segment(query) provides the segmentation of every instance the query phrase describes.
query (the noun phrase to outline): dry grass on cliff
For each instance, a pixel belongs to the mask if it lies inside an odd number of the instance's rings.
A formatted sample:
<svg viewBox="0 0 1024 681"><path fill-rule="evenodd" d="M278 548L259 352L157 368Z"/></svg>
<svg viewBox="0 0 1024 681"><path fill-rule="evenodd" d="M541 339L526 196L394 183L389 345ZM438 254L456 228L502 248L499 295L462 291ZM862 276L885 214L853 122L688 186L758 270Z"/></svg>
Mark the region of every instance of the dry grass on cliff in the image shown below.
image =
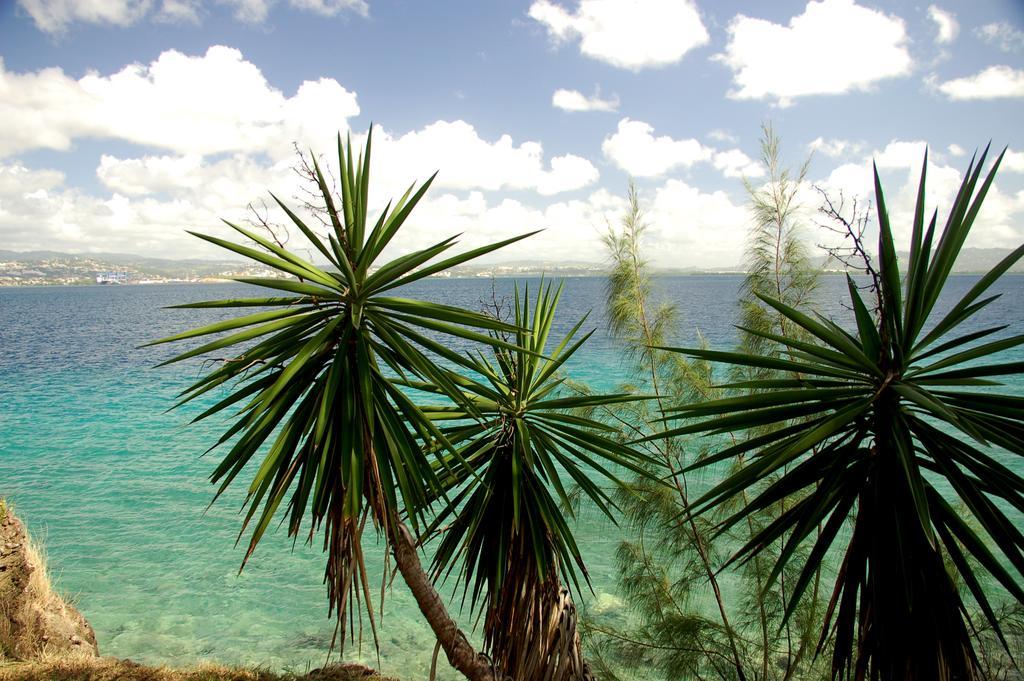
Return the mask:
<svg viewBox="0 0 1024 681"><path fill-rule="evenodd" d="M15 601L6 594L0 600L0 662L4 662L5 656L19 657L39 642L23 640L24 636L16 636L13 623L30 621L34 618L27 608L32 604L41 604L48 607L58 599L51 582L43 549L34 539L26 536L26 542L22 549L27 569L26 597L17 601L22 606L17 608L12 605ZM0 523L3 523L13 510L4 499L0 499Z"/></svg>
<svg viewBox="0 0 1024 681"><path fill-rule="evenodd" d="M94 639L91 628L71 604L54 589L48 569L43 545L27 532L14 515L13 509L7 501L0 500L0 550L0 579L0 662L9 659L21 660L51 653L95 655Z"/></svg>

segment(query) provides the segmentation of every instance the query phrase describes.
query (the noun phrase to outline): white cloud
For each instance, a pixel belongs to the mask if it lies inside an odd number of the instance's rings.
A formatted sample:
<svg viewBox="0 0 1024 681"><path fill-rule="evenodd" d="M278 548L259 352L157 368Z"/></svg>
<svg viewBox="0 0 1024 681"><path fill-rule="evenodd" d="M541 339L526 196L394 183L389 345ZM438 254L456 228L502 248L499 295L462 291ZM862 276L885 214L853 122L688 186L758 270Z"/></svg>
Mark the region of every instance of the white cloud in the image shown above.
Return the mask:
<svg viewBox="0 0 1024 681"><path fill-rule="evenodd" d="M715 129L708 133L707 137L716 141L734 144L738 143L739 139L737 137L726 130L722 129Z"/></svg>
<svg viewBox="0 0 1024 681"><path fill-rule="evenodd" d="M752 217L745 203L735 204L723 190L706 193L677 179L670 179L657 190L648 215L650 244L648 250L655 265L670 266L731 267L739 263Z"/></svg>
<svg viewBox="0 0 1024 681"><path fill-rule="evenodd" d="M913 65L907 46L908 40L903 19L858 5L852 0L809 1L803 13L792 18L787 26L739 14L728 25L729 40L725 52L714 57L731 68L736 88L728 96L738 99L775 99L780 106L789 106L793 99L803 96L868 90L879 81L908 74Z"/></svg>
<svg viewBox="0 0 1024 681"><path fill-rule="evenodd" d="M966 155L966 150L958 144L953 143L948 146L947 150L952 156L956 157L960 157Z"/></svg>
<svg viewBox="0 0 1024 681"><path fill-rule="evenodd" d="M19 163L15 162L15 164L9 165L0 164L0 196L6 196L42 190L49 190L64 183L64 174L55 170L32 170Z"/></svg>
<svg viewBox="0 0 1024 681"><path fill-rule="evenodd" d="M700 14L692 0L581 0L575 13L550 0L537 0L529 7L529 16L544 25L552 38L561 42L579 37L581 54L622 68L634 70L663 66L678 62L687 52L708 42L709 36L701 20Z"/></svg>
<svg viewBox="0 0 1024 681"><path fill-rule="evenodd" d="M264 188L269 185L286 201L298 193L297 180L284 163L270 167L243 156L210 162L193 157L159 156L125 160L108 156L102 159L96 173L110 193L96 196L63 184L63 176L54 170L31 170L18 163L0 165L0 223L6 249L29 250L44 247L58 250L84 252L101 250L158 254L162 257L224 257L224 253L184 234L186 228L228 237L228 231L218 219L245 220L245 203L265 195ZM536 229L545 231L495 256L490 260L539 259L551 262L602 261L605 255L598 236L611 224L618 224L627 205L623 197L601 188L584 197L535 205L520 198L491 198L482 191L445 191L435 187L412 214L401 239L389 250L389 257L437 242L446 236L461 233L460 248L471 248ZM653 261L660 266L732 266L737 262L750 216L743 202L734 203L724 191L705 193L678 180L669 180L647 198L651 228L646 239ZM269 212L272 220L284 221L280 211ZM303 248L303 240L293 234L295 248ZM376 173L389 172L380 158Z"/></svg>
<svg viewBox="0 0 1024 681"><path fill-rule="evenodd" d="M575 155L568 155L553 157L550 162L551 170L541 172L535 186L538 193L546 196L582 188L594 183L600 178L597 168L588 160Z"/></svg>
<svg viewBox="0 0 1024 681"><path fill-rule="evenodd" d="M289 0L289 4L296 8L313 12L322 16L331 17L336 16L346 11L352 11L362 16L368 16L369 12L369 7L365 0Z"/></svg>
<svg viewBox="0 0 1024 681"><path fill-rule="evenodd" d="M121 159L104 154L96 171L98 178L108 187L114 191L134 196L181 189L195 190L201 186L201 179L198 173L202 165L202 157L195 155L177 157L171 156L148 156L136 159Z"/></svg>
<svg viewBox="0 0 1024 681"><path fill-rule="evenodd" d="M204 157L221 154L234 155L222 172L233 175L232 165L251 165L253 157L263 154L272 165L293 163L293 141L302 148L329 149L336 134L349 128L348 119L360 113L355 95L330 78L304 82L291 97L270 86L259 69L233 48L211 47L204 56L193 57L169 50L148 66L133 64L110 76L91 73L76 81L56 68L22 74L7 72L0 61L0 117L7 127L0 141L0 158L32 149L68 150L78 138L95 138L119 140L170 153L134 159L101 158L98 175L111 189L132 196L164 191L172 187L168 178L203 177ZM376 184L389 194L400 193L412 179L424 179L443 166L436 185L444 189L533 190L545 196L578 189L598 181L598 169L589 161L572 153L545 159L542 145L534 141L515 142L506 134L493 141L483 140L471 124L459 120L438 122L401 135L379 128L375 155L391 173L378 176ZM248 176L268 180L268 176L250 172Z"/></svg>
<svg viewBox="0 0 1024 681"><path fill-rule="evenodd" d="M212 226L217 229L214 217L187 200L177 199L162 201L149 198L134 201L117 193L105 198L88 195L79 189L64 187L58 172L49 170L29 171L17 165L0 164L0 219L5 247L17 250L49 249L77 252L102 251L138 252L169 257L201 254L212 255L213 251L195 243L184 234L183 228Z"/></svg>
<svg viewBox="0 0 1024 681"><path fill-rule="evenodd" d="M218 0L219 3L233 8L235 19L247 23L263 23L268 17L272 0Z"/></svg>
<svg viewBox="0 0 1024 681"><path fill-rule="evenodd" d="M938 84L937 88L951 99L958 100L993 99L1001 98L1024 97L1024 70L1019 70L1003 65L997 65L989 67L974 75L950 80Z"/></svg>
<svg viewBox="0 0 1024 681"><path fill-rule="evenodd" d="M39 29L48 33L62 33L75 23L122 26L129 26L147 17L162 23L200 23L204 7L204 0L162 0L156 9L154 0L18 0L19 4L33 20ZM298 10L307 11L326 17L332 17L348 11L368 17L369 7L366 0L288 0L288 5ZM215 4L232 8L235 19L248 23L261 23L267 20L271 8L278 0L216 0Z"/></svg>
<svg viewBox="0 0 1024 681"><path fill-rule="evenodd" d="M224 236L228 232L217 219L244 220L246 202L265 195L267 185L286 200L297 193L297 182L286 163L271 165L240 155L211 162L192 157L158 156L135 159L102 158L97 173L111 194L95 195L64 186L62 173L48 169L32 170L19 163L0 164L0 221L5 247L23 251L42 247L72 251L116 251L157 253L165 257L224 256L184 234L185 227ZM554 261L601 261L604 256L597 235L621 219L625 200L601 188L585 197L537 205L518 198L492 198L479 189L466 192L434 188L416 210L390 256L431 244L446 236L462 232L460 248L467 248L541 228L546 231L496 256L491 261L526 259ZM657 266L731 267L739 261L751 217L744 200L735 201L724 191L704 192L680 180L672 178L643 197L649 209L645 248ZM900 247L906 246L920 163L921 142L895 140L876 154ZM1024 237L1020 219L1024 212L1024 192L1003 193L997 185L990 192L968 245L982 247L1016 246ZM844 164L818 182L832 191L843 188L847 197L872 198L870 160ZM956 168L929 163L929 210L937 205L943 218L962 176ZM1006 156L1013 167L1024 167L1024 154ZM816 194L805 194L808 214L816 204ZM378 158L377 173L394 173ZM279 211L271 211L271 219L284 220ZM294 246L302 249L302 240L296 236Z"/></svg>
<svg viewBox="0 0 1024 681"><path fill-rule="evenodd" d="M589 161L573 154L553 157L549 168L545 168L542 144L529 140L517 145L509 135L503 135L493 142L482 139L473 126L463 120L435 122L420 129L396 136L384 131L374 135L374 161L383 168L391 168L393 177L377 177L384 194L402 191L412 178L424 179L440 168L436 183L438 187L453 189L515 190L528 189L547 195L581 188L596 182L599 177L598 169ZM400 168L401 177L394 173Z"/></svg>
<svg viewBox="0 0 1024 681"><path fill-rule="evenodd" d="M1011 172L1024 173L1024 152L1015 151L1007 149L1000 167L1000 172Z"/></svg>
<svg viewBox="0 0 1024 681"><path fill-rule="evenodd" d="M714 154L712 163L715 168L721 171L726 178L757 178L762 177L766 174L766 170L760 162L756 162L739 149L734 149Z"/></svg>
<svg viewBox="0 0 1024 681"><path fill-rule="evenodd" d="M17 0L21 6L33 20L40 30L50 33L59 33L65 31L70 24L77 22L123 26L131 25L140 19L151 9L152 0Z"/></svg>
<svg viewBox="0 0 1024 681"><path fill-rule="evenodd" d="M410 223L415 232L410 248L422 247L449 233L464 232L463 246L471 247L542 227L545 231L503 252L495 260L538 259L550 261L604 261L606 256L598 237L611 225L618 225L626 209L625 198L600 189L584 199L556 202L540 209L510 198L490 205L482 193L472 192L465 199L446 193L427 202ZM654 265L660 267L732 267L739 262L751 215L743 202L735 203L724 191L704 192L677 179L671 179L641 199L647 209L646 218L649 226L644 237L644 248Z"/></svg>
<svg viewBox="0 0 1024 681"><path fill-rule="evenodd" d="M856 198L867 201L873 198L873 182L871 172L870 159L860 162L850 162L839 165L830 172L827 177L815 183L827 191L832 192L841 190L846 198Z"/></svg>
<svg viewBox="0 0 1024 681"><path fill-rule="evenodd" d="M460 247L471 248L519 234L540 229L545 230L486 259L492 261L525 260L541 260L549 262L602 261L605 255L599 237L609 224L618 223L626 207L625 199L601 189L582 199L555 202L542 207L534 207L515 199L507 198L490 204L482 192L473 191L465 199L449 193L431 198L417 208L409 224L409 231L402 239L403 247L411 250L429 245L448 235L462 233Z"/></svg>
<svg viewBox="0 0 1024 681"><path fill-rule="evenodd" d="M238 50L214 45L202 56L188 56L170 49L148 65L134 64L106 77L92 71L77 81L55 68L22 74L6 71L0 59L0 117L5 123L5 132L0 141L0 157L35 148L67 150L77 137L116 139L179 153L207 154L242 151L288 154L292 140L305 144L329 139L336 131L348 128L347 119L359 114L356 96L331 79L304 82L291 98L269 85L256 65L244 60Z"/></svg>
<svg viewBox="0 0 1024 681"><path fill-rule="evenodd" d="M266 197L266 186L274 187L276 194L297 208L298 180L286 163L269 166L242 156L209 163L194 157L147 157L140 159L121 159L105 156L96 172L111 193L103 196L63 186L63 174L52 170L31 170L18 163L0 165L0 228L5 249L24 250L43 248L77 252L102 251L139 252L162 257L224 257L225 253L185 234L184 229L197 229L205 233L230 236L219 218L242 222L247 218L246 203ZM461 247L469 248L537 229L546 230L513 250L503 253L496 259L523 258L557 261L600 260L602 253L598 235L607 223L619 220L626 201L601 189L585 198L554 202L537 207L509 197L493 203L479 190L462 196L434 188L412 214L401 239L394 243L387 256L395 256L462 232ZM276 222L287 221L280 211L272 208L267 215ZM301 235L293 234L295 248L305 247ZM381 159L377 172L388 172Z"/></svg>
<svg viewBox="0 0 1024 681"><path fill-rule="evenodd" d="M893 140L880 152L874 153L874 162L879 168L892 169L919 169L923 161L925 151L927 147L927 143L923 141L910 141Z"/></svg>
<svg viewBox="0 0 1024 681"><path fill-rule="evenodd" d="M101 182L115 194L136 198L170 199L184 202L203 210L209 217L235 215L249 203L269 198L267 192L268 188L285 200L298 192L291 162L283 161L268 165L242 153L210 163L197 156L146 156L142 158L121 159L107 155L102 155L96 173Z"/></svg>
<svg viewBox="0 0 1024 681"><path fill-rule="evenodd" d="M305 83L290 97L272 87L255 66L231 49L216 46L197 58L167 51L150 65L132 65L111 74L90 73L77 81L56 68L24 73L8 72L0 61L0 118L7 128L0 138L0 236L5 248L141 252L169 257L224 256L183 234L186 228L224 234L218 219L245 220L247 203L267 198L268 188L286 201L301 194L295 173L292 140L326 151L323 158L329 167L334 136L359 111L355 95L331 79ZM436 242L440 236L468 230L465 244L482 244L488 235L500 238L546 225L548 231L522 254L569 260L601 257L595 229L604 225L606 211L620 210L624 200L599 190L589 197L531 206L526 199L493 200L482 191L533 191L532 200L594 185L600 174L592 162L575 154L545 155L542 143L502 135L486 140L469 122L440 120L407 133L379 127L375 130L372 205L378 211L386 199L397 198L412 181L422 181L441 167L435 185L417 213L434 221L419 220L396 248L407 251L416 243ZM66 150L84 138L117 140L141 147L140 151L101 155L95 171L101 187L95 194L66 184L63 174L53 169L30 167L7 156L36 149ZM354 133L353 143L362 144L366 133ZM470 198L451 193L469 191Z"/></svg>
<svg viewBox="0 0 1024 681"><path fill-rule="evenodd" d="M857 149L862 145L842 139L834 138L826 139L820 136L808 144L808 149L813 152L822 154L829 157L838 158Z"/></svg>
<svg viewBox="0 0 1024 681"><path fill-rule="evenodd" d="M937 32L935 40L937 44L948 44L953 42L956 38L959 32L959 26L954 13L940 8L933 4L928 7L928 17L935 23Z"/></svg>
<svg viewBox="0 0 1024 681"><path fill-rule="evenodd" d="M1005 52L1012 52L1024 49L1024 32L1005 22L993 22L979 27L974 30L975 35L984 41L995 46Z"/></svg>
<svg viewBox="0 0 1024 681"><path fill-rule="evenodd" d="M689 168L700 162L708 162L727 178L762 177L766 171L762 164L752 159L739 149L719 150L704 145L694 138L676 140L669 136L655 136L653 127L645 122L623 118L619 122L616 132L606 138L601 146L606 157L627 173L635 177L659 177L676 168Z"/></svg>
<svg viewBox="0 0 1024 681"><path fill-rule="evenodd" d="M552 105L557 108L571 112L597 111L612 112L616 111L620 103L617 95L607 99L601 99L599 91L591 97L587 97L577 90L559 89L554 92L552 99Z"/></svg>
<svg viewBox="0 0 1024 681"><path fill-rule="evenodd" d="M155 20L162 23L188 23L197 25L201 23L201 5L200 0L163 0L159 11L154 17Z"/></svg>
<svg viewBox="0 0 1024 681"><path fill-rule="evenodd" d="M913 213L915 206L925 145L920 141L894 140L873 155L879 169L887 207L898 248L903 251L909 247ZM1013 194L1002 191L997 180L989 190L966 246L984 248L1016 248L1024 239L1024 223L1020 220L1024 212L1024 191ZM862 208L867 201L875 202L871 158L865 158L862 162L842 164L816 183L836 198L841 189L848 202L858 196ZM930 155L927 170L926 197L926 214L930 216L937 208L939 228L943 224L962 180L962 169L936 162ZM1015 168L1018 164L1024 172L1024 153L1018 160L1008 153L1004 163L1009 159ZM867 242L877 239L877 224L872 218ZM986 169L995 158L990 155Z"/></svg>
<svg viewBox="0 0 1024 681"><path fill-rule="evenodd" d="M618 124L617 131L605 139L602 145L602 149L605 155L624 171L636 177L657 177L677 167L689 167L700 161L709 161L712 157L713 149L706 147L694 138L677 140L667 136L654 137L654 127L644 122L623 118Z"/></svg>
<svg viewBox="0 0 1024 681"><path fill-rule="evenodd" d="M0 114L8 128L0 144L0 157L35 148L67 149L79 138L104 138L126 141L191 159L221 153L267 154L272 161L291 160L293 140L303 148L327 147L337 132L349 129L348 119L360 113L356 95L331 79L304 82L291 98L269 85L258 68L233 49L213 46L200 58L169 50L148 66L132 65L107 77L93 72L75 81L56 68L25 74L6 72L0 63ZM532 189L546 195L576 189L597 181L599 172L588 160L572 155L554 157L546 168L541 144L533 141L515 145L509 135L492 142L483 140L469 123L440 121L397 137L382 131L378 141L378 156L392 159L404 175L392 188L397 189L416 177L426 178L444 160L438 186L465 189ZM150 169L170 161L147 157Z"/></svg>

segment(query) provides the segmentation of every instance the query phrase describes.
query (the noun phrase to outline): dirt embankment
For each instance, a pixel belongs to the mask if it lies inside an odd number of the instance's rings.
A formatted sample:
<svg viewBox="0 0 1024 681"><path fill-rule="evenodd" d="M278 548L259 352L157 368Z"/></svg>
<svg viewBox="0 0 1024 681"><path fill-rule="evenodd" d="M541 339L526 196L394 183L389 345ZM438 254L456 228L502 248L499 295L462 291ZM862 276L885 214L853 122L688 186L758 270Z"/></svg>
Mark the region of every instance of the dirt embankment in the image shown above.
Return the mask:
<svg viewBox="0 0 1024 681"><path fill-rule="evenodd" d="M23 524L0 499L0 660L27 660L43 656L52 657L97 657L98 649L93 629L81 614L54 591L38 547L32 542Z"/></svg>

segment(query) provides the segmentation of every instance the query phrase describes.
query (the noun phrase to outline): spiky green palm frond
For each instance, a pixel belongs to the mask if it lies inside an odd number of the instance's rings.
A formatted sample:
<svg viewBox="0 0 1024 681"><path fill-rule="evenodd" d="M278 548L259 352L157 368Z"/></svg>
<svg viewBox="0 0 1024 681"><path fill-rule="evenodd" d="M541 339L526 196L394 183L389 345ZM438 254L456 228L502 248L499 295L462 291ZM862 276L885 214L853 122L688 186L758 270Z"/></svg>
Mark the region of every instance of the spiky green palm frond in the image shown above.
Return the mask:
<svg viewBox="0 0 1024 681"><path fill-rule="evenodd" d="M448 466L440 482L451 497L432 525L442 533L432 567L437 576L458 572L473 609L483 608L485 648L499 668L516 679L577 678L582 673L575 619L570 592L562 587L562 579L579 590L579 574L588 579L584 562L571 525L573 504L567 486L573 482L598 510L611 517L614 503L598 479L616 484L622 468L640 472L640 455L620 443L616 429L578 411L636 399L626 394L584 395L564 390L563 368L593 332L579 336L582 319L550 350L547 345L562 288L542 283L532 306L529 292L515 294L514 349L497 345L489 355L481 351L470 359L472 371L459 381L465 404L423 409L433 422L444 425L442 432L468 466Z"/></svg>
<svg viewBox="0 0 1024 681"><path fill-rule="evenodd" d="M399 288L520 240L522 236L438 260L456 244L455 237L383 263L382 257L428 189L434 177L408 191L371 221L368 202L372 128L364 151L354 154L351 143L338 138L341 201L339 206L314 156L313 166L331 230L325 240L279 199L274 200L327 264L321 267L245 228L227 223L254 244L246 245L200 234L196 236L279 272L280 277L236 279L241 282L277 292L276 297L210 301L176 306L184 308L267 308L263 310L163 338L155 344L218 336L164 363L169 364L227 349L237 353L182 392L179 406L220 388L229 393L193 420L198 421L227 411L234 422L214 446L228 450L211 475L219 496L255 458L259 462L248 487L246 513L240 536L250 527L247 561L284 501L288 533L296 537L308 517L308 539L324 524L329 601L342 629L350 595L370 601L361 543L361 534L368 518L388 541L392 523L403 511L417 525L427 504L445 491L434 460L422 451L421 440L446 442L445 436L396 382L396 375L431 382L437 390L473 412L452 372L440 369L439 357L463 364L463 358L437 339L438 334L490 345L502 343L490 332L516 329L477 312L400 296Z"/></svg>
<svg viewBox="0 0 1024 681"><path fill-rule="evenodd" d="M733 560L749 560L779 540L783 542L772 571L776 578L802 545L811 549L789 596L785 617L792 615L821 561L828 556L852 517L851 535L843 553L821 640L834 635L833 678L908 679L974 679L978 669L967 618L968 608L943 562L946 557L986 618L998 629L985 579L1002 586L1014 600L1024 601L1024 536L1007 513L1024 510L1024 478L1000 462L994 448L1024 456L1024 398L974 388L1000 385L992 379L1024 373L1024 362L1001 360L999 353L1024 344L1024 335L991 340L1005 325L969 332L962 324L1000 297L987 291L1024 253L1023 245L982 278L947 313L934 314L937 301L994 178L1001 156L981 181L987 150L975 164L972 160L943 230L925 216L925 161L918 190L906 280L901 282L886 204L876 170L875 183L881 267L877 318L873 317L852 279L848 286L857 328L852 332L823 317L807 315L769 296L757 295L815 343L763 330L747 329L781 351L763 354L678 348L687 355L739 367L776 370L783 376L731 384L749 394L679 407L669 417L691 419L666 434L749 434L692 467L705 467L746 455L749 460L695 502L695 511L706 511L746 491L754 493L748 504L721 523L724 530L780 500L797 500L740 548ZM765 432L762 425L782 422L787 426ZM971 522L955 509L955 500L967 509Z"/></svg>

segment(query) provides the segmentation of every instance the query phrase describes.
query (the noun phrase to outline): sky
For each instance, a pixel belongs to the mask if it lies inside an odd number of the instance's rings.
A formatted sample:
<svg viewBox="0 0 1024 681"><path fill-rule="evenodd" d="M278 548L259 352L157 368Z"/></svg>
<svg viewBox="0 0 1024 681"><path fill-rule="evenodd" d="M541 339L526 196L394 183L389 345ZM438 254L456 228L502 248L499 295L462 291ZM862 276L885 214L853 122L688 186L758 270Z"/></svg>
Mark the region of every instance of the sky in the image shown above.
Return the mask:
<svg viewBox="0 0 1024 681"><path fill-rule="evenodd" d="M929 205L946 211L973 153L988 143L1008 150L968 246L1009 248L1024 242L1024 6L1023 0L939 0L933 4L895 0L522 0L0 0L0 250L132 253L166 258L219 257L222 253L184 230L226 235L221 218L240 222L272 192L297 204L303 188L294 171L296 144L330 160L339 131L359 143L374 124L371 201L379 208L414 182L439 174L391 252L395 255L459 234L467 248L541 228L545 231L491 259L597 263L604 259L600 235L621 219L631 178L646 210L645 250L656 267L735 267L752 223L746 186L760 187L769 177L761 156L762 126L770 124L782 141L781 164L795 170L811 157L799 195L808 243L828 240L815 225L820 198L814 187L863 202L872 198L872 159L878 166L899 240L906 241L918 177L927 145Z"/></svg>

